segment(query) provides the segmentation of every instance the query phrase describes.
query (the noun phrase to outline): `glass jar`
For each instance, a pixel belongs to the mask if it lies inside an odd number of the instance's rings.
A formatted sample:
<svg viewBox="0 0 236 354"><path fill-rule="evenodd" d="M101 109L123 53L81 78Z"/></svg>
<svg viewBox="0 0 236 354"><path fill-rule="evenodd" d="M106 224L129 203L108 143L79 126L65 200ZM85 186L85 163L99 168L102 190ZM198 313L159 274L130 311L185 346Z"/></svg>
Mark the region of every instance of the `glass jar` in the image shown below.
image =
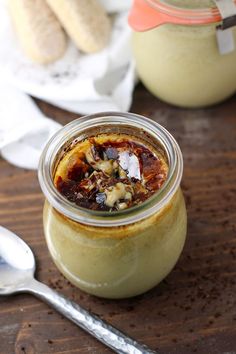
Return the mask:
<svg viewBox="0 0 236 354"><path fill-rule="evenodd" d="M132 45L138 74L144 84L154 95L167 102L178 106L189 107L201 107L215 104L234 94L236 87L236 49L223 55L219 50L219 43L217 42L216 27L222 19L218 9L211 0L203 0L199 1L193 0L135 0L129 16L129 22L134 31L132 41ZM236 37L236 30L234 26L232 30L234 41Z"/></svg>
<svg viewBox="0 0 236 354"><path fill-rule="evenodd" d="M39 181L43 192L46 198L43 217L45 237L51 255L55 263L64 276L81 289L91 294L108 298L125 298L140 294L150 289L160 282L171 270L177 261L184 245L186 234L186 211L184 199L180 188L183 166L182 154L175 140L163 127L151 120L134 114L109 112L87 116L71 122L54 135L43 151L39 167ZM141 204L122 211L112 212L94 211L76 206L63 197L54 186L53 178L57 165L64 153L71 146L82 139L102 133L123 133L131 135L149 143L156 149L162 149L168 160L169 168L167 179L162 188L150 198Z"/></svg>

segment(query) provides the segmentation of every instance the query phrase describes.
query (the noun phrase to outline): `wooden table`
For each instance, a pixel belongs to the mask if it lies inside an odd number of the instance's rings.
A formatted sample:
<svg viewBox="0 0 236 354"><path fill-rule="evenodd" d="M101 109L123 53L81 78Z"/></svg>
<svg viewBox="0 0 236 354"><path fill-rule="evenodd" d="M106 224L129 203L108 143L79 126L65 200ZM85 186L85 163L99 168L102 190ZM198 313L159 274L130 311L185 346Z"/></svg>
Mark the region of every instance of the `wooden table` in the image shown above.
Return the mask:
<svg viewBox="0 0 236 354"><path fill-rule="evenodd" d="M19 169L2 160L0 162L0 223L20 235L31 247L37 259L37 278L99 315L131 336L163 354L187 354L191 353L212 354L236 354L236 96L222 104L209 109L187 110L172 107L156 99L140 85L135 92L134 101L131 111L150 117L165 126L177 139L182 149L185 163L185 171L182 185L188 209L188 237L184 251L176 267L163 283L146 294L133 299L118 301L108 301L90 296L71 286L55 267L50 258L44 240L42 224L42 210L44 198L39 187L36 172ZM112 353L107 348L44 304L30 295L19 295L7 298L0 298L0 354L29 354L66 353L93 354ZM45 103L38 102L39 106L45 114L64 124L78 116L68 113Z"/></svg>

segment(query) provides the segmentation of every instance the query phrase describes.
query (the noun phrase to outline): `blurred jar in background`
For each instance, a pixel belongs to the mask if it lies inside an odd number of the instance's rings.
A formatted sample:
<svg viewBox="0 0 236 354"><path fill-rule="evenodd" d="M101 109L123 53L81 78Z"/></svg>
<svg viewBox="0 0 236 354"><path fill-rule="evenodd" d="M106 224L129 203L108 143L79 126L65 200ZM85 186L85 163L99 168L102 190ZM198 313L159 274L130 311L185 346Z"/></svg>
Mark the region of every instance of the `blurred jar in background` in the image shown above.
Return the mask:
<svg viewBox="0 0 236 354"><path fill-rule="evenodd" d="M156 96L165 101L178 106L189 107L199 107L212 105L222 101L234 94L236 87L236 51L233 47L236 37L236 28L234 27L226 30L222 29L222 17L213 0L161 0L134 0L129 17L129 22L134 31L132 40L132 44L138 73L141 80L147 88ZM232 2L231 7L236 7L232 0L225 0Z"/></svg>

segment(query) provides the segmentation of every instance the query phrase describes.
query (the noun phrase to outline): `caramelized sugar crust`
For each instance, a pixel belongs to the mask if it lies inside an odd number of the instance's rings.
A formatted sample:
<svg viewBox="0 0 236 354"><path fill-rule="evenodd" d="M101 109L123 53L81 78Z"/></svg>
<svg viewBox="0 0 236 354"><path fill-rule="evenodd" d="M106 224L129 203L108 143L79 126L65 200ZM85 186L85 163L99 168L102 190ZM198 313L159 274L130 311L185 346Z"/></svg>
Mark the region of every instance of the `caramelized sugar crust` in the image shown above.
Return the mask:
<svg viewBox="0 0 236 354"><path fill-rule="evenodd" d="M59 192L70 201L81 207L93 210L108 211L116 211L126 209L142 203L159 190L167 178L168 170L168 164L164 152L160 149L155 151L152 146L134 136L122 134L102 134L84 140L77 143L70 151L65 153L58 166L54 178L54 183Z"/></svg>

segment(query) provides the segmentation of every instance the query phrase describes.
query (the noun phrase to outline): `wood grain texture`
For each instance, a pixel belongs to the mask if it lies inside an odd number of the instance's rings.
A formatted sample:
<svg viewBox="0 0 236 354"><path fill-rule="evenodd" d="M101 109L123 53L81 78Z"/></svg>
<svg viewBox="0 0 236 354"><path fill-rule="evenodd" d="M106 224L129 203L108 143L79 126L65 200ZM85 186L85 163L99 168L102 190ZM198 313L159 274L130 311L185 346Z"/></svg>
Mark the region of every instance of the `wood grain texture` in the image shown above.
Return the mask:
<svg viewBox="0 0 236 354"><path fill-rule="evenodd" d="M156 99L139 84L135 92L134 103L131 111L148 116L166 127L178 141L184 154L185 170L182 185L188 207L188 235L183 254L175 268L165 281L150 292L133 299L118 301L108 301L90 296L71 286L55 267L49 256L44 239L42 224L42 208L44 199L39 187L36 172L19 169L0 159L0 223L20 235L31 247L37 259L37 278L99 315L131 336L163 354L187 354L191 353L216 354L236 353L236 120L236 96L222 104L209 109L187 110L172 107ZM51 309L45 304L29 295L19 295L0 299L0 354L29 354L33 353L42 354L52 353L63 354L105 354L111 351ZM38 100L39 106L45 114L64 124L77 117L77 115L66 112Z"/></svg>

